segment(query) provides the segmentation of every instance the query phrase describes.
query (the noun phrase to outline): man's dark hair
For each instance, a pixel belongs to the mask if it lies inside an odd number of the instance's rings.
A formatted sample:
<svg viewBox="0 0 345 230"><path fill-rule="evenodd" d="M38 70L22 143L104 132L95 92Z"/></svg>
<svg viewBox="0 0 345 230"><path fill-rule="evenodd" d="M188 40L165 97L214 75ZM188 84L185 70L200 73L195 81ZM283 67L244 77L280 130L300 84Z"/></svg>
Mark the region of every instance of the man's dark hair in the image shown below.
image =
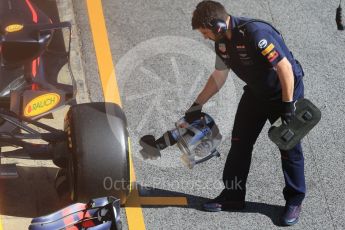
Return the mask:
<svg viewBox="0 0 345 230"><path fill-rule="evenodd" d="M211 20L216 19L220 19L226 21L228 14L225 9L223 5L218 2L214 1L206 0L208 1L203 1L199 3L193 13L192 22L192 28L193 30L201 28L207 28L207 25Z"/></svg>

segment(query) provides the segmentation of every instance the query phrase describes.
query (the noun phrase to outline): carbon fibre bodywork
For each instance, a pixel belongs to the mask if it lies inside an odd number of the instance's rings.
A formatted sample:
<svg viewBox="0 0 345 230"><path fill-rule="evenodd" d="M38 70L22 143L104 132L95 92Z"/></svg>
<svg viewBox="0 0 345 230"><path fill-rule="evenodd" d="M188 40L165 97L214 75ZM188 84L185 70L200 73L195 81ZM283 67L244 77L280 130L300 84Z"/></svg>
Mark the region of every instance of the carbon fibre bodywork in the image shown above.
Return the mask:
<svg viewBox="0 0 345 230"><path fill-rule="evenodd" d="M40 217L35 218L31 221L31 225L29 226L29 230L44 230L67 229L76 229L110 230L119 230L122 228L122 224L120 220L120 200L113 197L103 197L101 198L93 199L86 203L76 203L48 215Z"/></svg>

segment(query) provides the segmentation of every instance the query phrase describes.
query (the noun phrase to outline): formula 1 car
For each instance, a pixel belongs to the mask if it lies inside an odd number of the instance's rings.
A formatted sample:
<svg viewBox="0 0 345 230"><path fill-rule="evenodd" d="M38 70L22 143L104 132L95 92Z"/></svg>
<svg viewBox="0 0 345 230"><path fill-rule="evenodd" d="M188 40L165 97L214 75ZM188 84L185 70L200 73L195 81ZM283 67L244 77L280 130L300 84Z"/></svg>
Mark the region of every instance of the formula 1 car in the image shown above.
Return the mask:
<svg viewBox="0 0 345 230"><path fill-rule="evenodd" d="M122 223L120 219L120 207L120 200L113 197L104 197L102 198L93 199L86 203L76 203L69 206L65 208L53 213L45 216L35 218L31 221L31 225L29 226L29 230L44 230L67 229L73 229L77 230L79 229L108 230L122 230Z"/></svg>
<svg viewBox="0 0 345 230"><path fill-rule="evenodd" d="M52 160L60 169L57 175L57 181L65 178L64 183L56 182L57 190L67 184L69 198L75 201L86 202L95 197L115 196L125 203L130 187L129 153L126 117L118 105L111 103L100 102L80 104L76 102L77 85L72 73L70 64L71 25L68 21L55 23L29 0L0 0L0 137L0 178L16 178L18 175L15 164L4 164L4 158L13 158L43 160ZM42 123L41 118L47 118L56 110L66 106L70 106L64 121L64 130L59 130ZM69 67L70 84L62 83L58 80L59 72L65 65ZM115 183L123 185L113 188L105 183ZM56 45L56 40L62 41L62 45ZM6 147L15 147L10 149Z"/></svg>

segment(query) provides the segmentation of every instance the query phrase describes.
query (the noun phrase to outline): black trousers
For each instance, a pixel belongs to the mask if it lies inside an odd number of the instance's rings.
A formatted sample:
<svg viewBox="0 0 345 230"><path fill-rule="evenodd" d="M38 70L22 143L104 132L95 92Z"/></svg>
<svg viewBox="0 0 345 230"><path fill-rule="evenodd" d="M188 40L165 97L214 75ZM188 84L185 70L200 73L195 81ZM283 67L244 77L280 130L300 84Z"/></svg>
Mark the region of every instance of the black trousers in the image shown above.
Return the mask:
<svg viewBox="0 0 345 230"><path fill-rule="evenodd" d="M246 190L246 183L251 161L253 147L261 131L267 120L273 123L280 115L280 111L281 101L265 101L253 95L251 91L245 87L245 91L239 103L232 133L232 144L226 162L223 173L223 180L225 187L223 192L229 199L234 201L245 200ZM305 196L306 190L304 172L304 159L301 144L301 142L291 150L287 151L280 150L281 163L285 181L285 187L282 191L287 204L296 205L301 204ZM301 82L297 91L299 95L294 95L294 101L304 97L303 82Z"/></svg>

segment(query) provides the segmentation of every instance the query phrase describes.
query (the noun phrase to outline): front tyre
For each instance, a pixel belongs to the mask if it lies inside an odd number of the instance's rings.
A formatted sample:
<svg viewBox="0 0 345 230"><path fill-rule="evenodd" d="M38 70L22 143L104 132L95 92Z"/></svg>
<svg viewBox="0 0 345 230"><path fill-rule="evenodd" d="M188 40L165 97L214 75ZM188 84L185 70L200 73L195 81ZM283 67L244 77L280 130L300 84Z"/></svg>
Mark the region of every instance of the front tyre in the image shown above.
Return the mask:
<svg viewBox="0 0 345 230"><path fill-rule="evenodd" d="M70 154L69 159L68 170L70 186L70 192L72 200L82 202L86 202L93 198L108 196L114 196L120 199L122 204L124 204L129 193L130 185L130 175L128 137L126 117L121 109L118 105L111 103L97 102L95 103L78 104L71 107L65 118L65 130L68 136L68 145Z"/></svg>

